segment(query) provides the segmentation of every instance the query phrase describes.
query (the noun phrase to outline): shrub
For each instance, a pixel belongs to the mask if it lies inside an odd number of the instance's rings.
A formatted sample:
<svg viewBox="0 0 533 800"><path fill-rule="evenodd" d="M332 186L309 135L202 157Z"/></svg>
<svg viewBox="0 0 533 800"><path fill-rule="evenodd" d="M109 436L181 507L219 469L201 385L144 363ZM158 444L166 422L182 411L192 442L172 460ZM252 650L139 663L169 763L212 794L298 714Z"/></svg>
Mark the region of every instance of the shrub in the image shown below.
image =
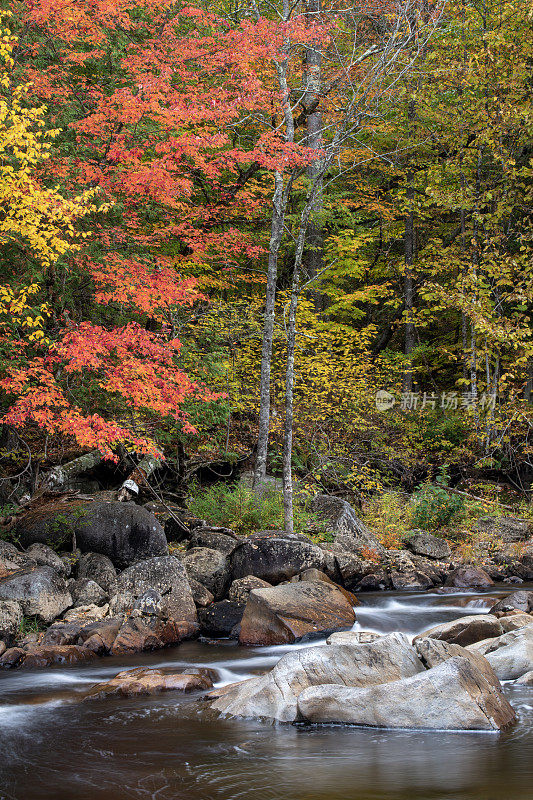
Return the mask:
<svg viewBox="0 0 533 800"><path fill-rule="evenodd" d="M436 484L426 484L414 494L411 499L412 510L411 515L413 527L434 531L453 523L458 523L465 517L465 499L461 496L450 493L446 488L442 480Z"/></svg>
<svg viewBox="0 0 533 800"><path fill-rule="evenodd" d="M260 530L284 528L283 500L282 493L273 489L267 490L261 495L256 494L251 487L243 484L230 485L223 483L218 483L201 490L193 487L193 495L189 502L189 509L196 516L216 525L230 528L239 534L246 535ZM304 501L294 498L294 532L305 533L307 529L312 529L314 536L324 536L314 523L313 515L306 511Z"/></svg>

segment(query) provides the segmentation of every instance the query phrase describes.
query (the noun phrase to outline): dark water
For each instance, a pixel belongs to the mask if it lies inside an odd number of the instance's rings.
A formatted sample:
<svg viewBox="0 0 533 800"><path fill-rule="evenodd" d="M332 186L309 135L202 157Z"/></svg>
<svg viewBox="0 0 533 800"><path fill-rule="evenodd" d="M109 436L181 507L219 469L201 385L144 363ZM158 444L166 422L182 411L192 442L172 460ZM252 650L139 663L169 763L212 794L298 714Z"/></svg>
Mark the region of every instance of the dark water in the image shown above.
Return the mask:
<svg viewBox="0 0 533 800"><path fill-rule="evenodd" d="M111 700L78 703L80 695L89 686L125 668L137 666L210 666L217 670L219 685L268 670L288 648L243 649L227 643L212 645L196 643L127 659L103 659L87 667L0 673L0 800L9 800L205 800L491 800L533 800L533 688L504 687L519 716L519 724L508 733L454 733L394 732L336 726L310 728L231 720L205 720L192 698L170 694L154 698ZM417 633L432 625L465 614L484 612L487 596L389 593L365 596L365 607L358 609L356 628Z"/></svg>

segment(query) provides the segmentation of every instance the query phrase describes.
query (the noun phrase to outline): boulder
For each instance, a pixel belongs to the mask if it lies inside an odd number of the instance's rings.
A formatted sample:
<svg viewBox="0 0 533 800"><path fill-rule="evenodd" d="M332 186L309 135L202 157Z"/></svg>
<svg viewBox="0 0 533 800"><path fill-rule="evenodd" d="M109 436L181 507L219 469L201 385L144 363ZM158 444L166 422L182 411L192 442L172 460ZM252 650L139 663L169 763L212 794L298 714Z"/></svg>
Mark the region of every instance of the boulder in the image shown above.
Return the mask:
<svg viewBox="0 0 533 800"><path fill-rule="evenodd" d="M201 609L198 613L200 628L201 633L205 636L214 638L223 637L229 637L234 629L241 623L245 607L245 604L236 602L229 600L225 600L211 604L206 608Z"/></svg>
<svg viewBox="0 0 533 800"><path fill-rule="evenodd" d="M493 585L493 581L487 573L481 568L470 566L464 566L455 569L448 573L445 583L446 587L467 588L484 588Z"/></svg>
<svg viewBox="0 0 533 800"><path fill-rule="evenodd" d="M500 636L487 644L488 646L481 651L492 667L499 680L515 680L533 669L533 626L527 626Z"/></svg>
<svg viewBox="0 0 533 800"><path fill-rule="evenodd" d="M23 617L22 607L19 602L12 600L0 600L0 640L4 641L8 647L16 637L21 625Z"/></svg>
<svg viewBox="0 0 533 800"><path fill-rule="evenodd" d="M22 568L30 568L35 566L36 564L30 557L20 551L11 543L6 541L0 540L0 578L8 575Z"/></svg>
<svg viewBox="0 0 533 800"><path fill-rule="evenodd" d="M324 555L322 550L303 535L293 535L287 534L282 531L262 531L248 537L239 543L231 555L231 574L233 580L246 576L253 575L273 584L289 579L306 569L314 567L320 569L324 561Z"/></svg>
<svg viewBox="0 0 533 800"><path fill-rule="evenodd" d="M85 623L81 622L56 622L47 629L42 638L40 644L46 647L52 646L77 644L79 635Z"/></svg>
<svg viewBox="0 0 533 800"><path fill-rule="evenodd" d="M252 589L269 588L271 584L263 580L252 575L249 575L242 578L239 578L233 581L230 587L228 595L228 599L237 603L246 603Z"/></svg>
<svg viewBox="0 0 533 800"><path fill-rule="evenodd" d="M21 604L24 615L29 616L36 616L46 624L51 622L70 606L72 605L72 598L68 590L64 579L50 566L43 566L32 569L22 569L0 580L0 600L14 600Z"/></svg>
<svg viewBox="0 0 533 800"><path fill-rule="evenodd" d="M97 684L89 690L84 699L88 700L101 699L111 697L130 697L156 695L163 692L174 691L187 692L210 689L213 685L211 681L207 676L203 675L173 672L168 672L158 669L137 668L118 673L115 677L105 682Z"/></svg>
<svg viewBox="0 0 533 800"><path fill-rule="evenodd" d="M109 653L123 623L123 617L111 617L97 621L83 625L78 635L78 642L99 655L104 655Z"/></svg>
<svg viewBox="0 0 533 800"><path fill-rule="evenodd" d="M163 610L167 617L178 621L183 620L193 623L197 622L196 608L188 582L185 569L180 560L173 556L151 558L141 561L123 571L118 577L118 588L119 594L136 600L148 590L153 589L157 590L163 599ZM116 604L112 608L114 614L119 610Z"/></svg>
<svg viewBox="0 0 533 800"><path fill-rule="evenodd" d="M102 606L91 605L85 606L79 606L68 611L63 616L63 620L72 622L77 621L82 621L87 623L102 619L108 615L109 609L109 603Z"/></svg>
<svg viewBox="0 0 533 800"><path fill-rule="evenodd" d="M49 566L65 577L67 577L68 570L60 556L49 547L42 543L34 543L27 548L26 555L35 563L40 566Z"/></svg>
<svg viewBox="0 0 533 800"><path fill-rule="evenodd" d="M377 539L357 516L352 506L348 502L337 497L326 495L316 495L311 502L310 510L316 517L319 527L328 531L333 535L335 543L343 549L360 555L369 550L373 551L377 554L383 553L384 549Z"/></svg>
<svg viewBox="0 0 533 800"><path fill-rule="evenodd" d="M433 580L425 573L417 571L401 572L394 570L390 574L390 578L393 588L397 590L421 591L429 589L433 586Z"/></svg>
<svg viewBox="0 0 533 800"><path fill-rule="evenodd" d="M370 591L368 592L382 591L388 587L390 582L388 577L384 570L379 570L363 576L360 581L356 584L355 589L358 591Z"/></svg>
<svg viewBox="0 0 533 800"><path fill-rule="evenodd" d="M429 670L405 679L382 685L359 688L352 686L328 685L310 686L300 693L298 700L298 712L302 719L314 723L340 723L386 728L449 730L471 730L488 731L504 729L516 721L515 713L502 692L488 681L480 670L466 658L454 657Z"/></svg>
<svg viewBox="0 0 533 800"><path fill-rule="evenodd" d="M155 625L139 614L139 616L129 616L123 621L111 646L109 652L113 655L127 655L162 648L164 645L162 640L159 636Z"/></svg>
<svg viewBox="0 0 533 800"><path fill-rule="evenodd" d="M99 585L110 597L117 593L117 574L112 562L108 557L100 553L89 552L82 555L79 560L77 573L78 579L85 578L89 578Z"/></svg>
<svg viewBox="0 0 533 800"><path fill-rule="evenodd" d="M82 552L95 552L108 556L115 566L122 569L140 560L168 554L168 546L163 528L153 515L144 508L133 503L73 500L67 503L58 501L51 502L31 510L18 521L15 531L22 545L26 547L35 542L50 543L69 546L74 540Z"/></svg>
<svg viewBox="0 0 533 800"><path fill-rule="evenodd" d="M524 541L533 536L533 523L512 517L503 517L485 516L477 520L476 525L477 530L492 537L500 539L505 543L511 543Z"/></svg>
<svg viewBox="0 0 533 800"><path fill-rule="evenodd" d="M489 683L499 690L501 689L500 683L490 664L481 654L458 645L443 641L429 638L421 638L414 642L415 649L427 670L435 667L451 658L458 656L469 660L476 668L480 670Z"/></svg>
<svg viewBox="0 0 533 800"><path fill-rule="evenodd" d="M220 600L225 595L227 587L230 581L230 569L228 557L222 551L203 547L194 547L186 552L181 558L188 577L193 579L204 585L213 595L215 600Z"/></svg>
<svg viewBox="0 0 533 800"><path fill-rule="evenodd" d="M448 623L444 623L427 630L415 637L415 641L422 638L429 638L441 640L460 645L465 646L481 641L488 638L500 636L503 632L502 626L496 617L489 614L481 614L461 617Z"/></svg>
<svg viewBox="0 0 533 800"><path fill-rule="evenodd" d="M0 656L1 656L6 652L7 648L5 641L1 640L0 641Z"/></svg>
<svg viewBox="0 0 533 800"><path fill-rule="evenodd" d="M446 560L450 558L452 554L449 546L445 540L422 530L414 530L407 533L404 540L406 547L414 554L437 560Z"/></svg>
<svg viewBox="0 0 533 800"><path fill-rule="evenodd" d="M10 664L4 664L1 658L0 663L4 666L8 666L20 668L42 668L54 665L69 665L88 662L95 658L95 654L86 648L75 645L67 645L45 646L40 645L34 647L29 651L22 651L23 655L14 662ZM7 656L10 651L7 651L3 657Z"/></svg>
<svg viewBox="0 0 533 800"><path fill-rule="evenodd" d="M233 532L224 533L218 532L211 528L199 528L194 531L191 537L190 546L192 548L200 547L218 550L227 555L231 554L237 545L239 540Z"/></svg>
<svg viewBox="0 0 533 800"><path fill-rule="evenodd" d="M326 573L314 568L311 568L292 578L290 582L311 581L321 581L334 586L343 594L351 605L354 606L360 605L360 602L356 596L351 592L345 589L330 578Z"/></svg>
<svg viewBox="0 0 533 800"><path fill-rule="evenodd" d="M354 553L341 549L340 546L335 546L334 554L340 581L347 589L352 591L359 588L364 580L367 573L373 573L374 567L362 558Z"/></svg>
<svg viewBox="0 0 533 800"><path fill-rule="evenodd" d="M196 606L201 608L205 608L214 602L214 596L204 585L189 576L188 580L192 595Z"/></svg>
<svg viewBox="0 0 533 800"><path fill-rule="evenodd" d="M99 606L103 605L109 598L106 592L93 580L86 578L80 578L75 581L72 581L69 586L69 590L72 596L74 606L85 606L93 604Z"/></svg>
<svg viewBox="0 0 533 800"><path fill-rule="evenodd" d="M527 613L533 610L533 592L521 590L508 595L504 598L495 604L490 609L491 613L506 612L514 609Z"/></svg>
<svg viewBox="0 0 533 800"><path fill-rule="evenodd" d="M264 589L255 589L250 593L241 623L239 639L240 644L252 646L292 643L349 628L355 623L355 614L351 605L341 591L333 585L322 582L301 582Z"/></svg>
<svg viewBox="0 0 533 800"><path fill-rule="evenodd" d="M514 630L533 624L533 615L518 612L513 614L497 616L502 627L503 633L507 633Z"/></svg>
<svg viewBox="0 0 533 800"><path fill-rule="evenodd" d="M284 722L293 722L298 718L297 709L298 695L308 687L327 683L354 686L368 686L378 683L385 683L412 676L424 669L406 635L395 633L382 637L374 643L355 646L329 645L298 649L283 656L268 674L229 686L213 700L212 708L222 713L235 716L269 718Z"/></svg>
<svg viewBox="0 0 533 800"><path fill-rule="evenodd" d="M523 675L518 679L514 682L521 685L533 686L533 671L529 671Z"/></svg>

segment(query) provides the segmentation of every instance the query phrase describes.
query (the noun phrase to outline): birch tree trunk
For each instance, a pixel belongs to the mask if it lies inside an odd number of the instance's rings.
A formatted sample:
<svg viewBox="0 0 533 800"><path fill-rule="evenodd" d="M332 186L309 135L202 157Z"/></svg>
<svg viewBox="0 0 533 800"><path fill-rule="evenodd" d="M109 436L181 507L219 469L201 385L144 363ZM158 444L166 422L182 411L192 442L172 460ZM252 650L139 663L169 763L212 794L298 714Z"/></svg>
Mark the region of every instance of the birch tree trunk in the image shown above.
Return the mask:
<svg viewBox="0 0 533 800"><path fill-rule="evenodd" d="M323 146L323 128L322 113L320 109L322 55L319 41L315 41L306 47L305 56L306 91L302 104L307 114L307 145L314 150L321 150ZM313 280L322 272L324 265L324 247L323 232L320 217L323 207L323 182L322 175L323 159L317 159L310 164L307 171L311 183L316 182L315 203L307 230L305 264L308 279ZM305 9L307 25L311 27L318 19L321 8L321 0L307 0ZM324 310L325 298L314 285L310 293L317 311Z"/></svg>
<svg viewBox="0 0 533 800"><path fill-rule="evenodd" d="M46 490L55 489L59 489L63 487L74 478L100 464L102 460L102 455L99 450L94 450L79 457L63 465L56 466L41 477L36 488Z"/></svg>
<svg viewBox="0 0 533 800"><path fill-rule="evenodd" d="M257 447L254 474L254 486L258 486L266 476L270 419L270 403L271 397L270 386L272 351L275 316L275 305L278 259L284 228L286 211L294 177L294 172L289 177L284 188L283 170L276 170L274 177L273 211L269 249L265 311L262 339L259 421ZM291 105L287 74L289 65L290 39L286 36L283 41L282 58L276 65L278 81L284 101L283 106L285 129L285 141L289 143L294 142L295 125ZM291 7L288 0L283 0L283 16L285 23L290 19Z"/></svg>

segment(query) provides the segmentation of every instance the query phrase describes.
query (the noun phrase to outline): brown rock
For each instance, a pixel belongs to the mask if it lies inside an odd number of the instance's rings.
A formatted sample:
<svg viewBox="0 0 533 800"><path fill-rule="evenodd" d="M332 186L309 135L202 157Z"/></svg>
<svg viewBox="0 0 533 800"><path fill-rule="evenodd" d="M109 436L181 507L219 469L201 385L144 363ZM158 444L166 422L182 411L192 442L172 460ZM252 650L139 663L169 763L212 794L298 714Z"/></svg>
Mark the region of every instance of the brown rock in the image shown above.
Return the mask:
<svg viewBox="0 0 533 800"><path fill-rule="evenodd" d="M493 581L487 573L481 568L470 566L465 566L454 569L448 574L445 583L446 586L460 588L481 588L493 585Z"/></svg>
<svg viewBox="0 0 533 800"><path fill-rule="evenodd" d="M464 647L479 641L490 638L499 636L503 633L501 625L497 619L493 616L488 614L481 614L462 617L447 623L444 623L427 630L415 637L415 641L422 638L429 638L441 640L460 645Z"/></svg>
<svg viewBox="0 0 533 800"><path fill-rule="evenodd" d="M25 653L24 658L15 665L19 667L30 668L42 668L57 664L73 664L90 661L95 658L95 654L83 647L75 645L59 645L55 646L36 646L30 651Z"/></svg>
<svg viewBox="0 0 533 800"><path fill-rule="evenodd" d="M241 625L239 640L241 644L253 646L289 643L351 628L355 620L355 614L351 605L337 587L324 582L305 582L296 583L265 589L256 589L251 592L245 610Z"/></svg>
<svg viewBox="0 0 533 800"><path fill-rule="evenodd" d="M237 579L232 582L228 595L228 600L238 603L246 603L250 593L253 589L270 588L271 584L253 575L249 575L238 579Z"/></svg>
<svg viewBox="0 0 533 800"><path fill-rule="evenodd" d="M141 695L153 695L169 691L175 691L188 692L212 688L213 684L207 675L167 672L157 669L138 668L121 672L108 682L98 684L91 689L84 700L99 699L116 696L121 697L133 697Z"/></svg>

